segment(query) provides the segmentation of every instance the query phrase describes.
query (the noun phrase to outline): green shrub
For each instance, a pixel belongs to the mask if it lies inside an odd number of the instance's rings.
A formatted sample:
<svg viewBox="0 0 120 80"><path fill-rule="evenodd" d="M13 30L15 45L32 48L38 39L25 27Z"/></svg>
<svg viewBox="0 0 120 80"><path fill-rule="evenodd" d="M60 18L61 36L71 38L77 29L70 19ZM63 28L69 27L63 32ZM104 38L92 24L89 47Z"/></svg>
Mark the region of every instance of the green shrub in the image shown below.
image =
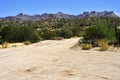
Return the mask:
<svg viewBox="0 0 120 80"><path fill-rule="evenodd" d="M73 36L82 37L84 37L82 36L86 33L83 31L79 31L77 32L73 32Z"/></svg>
<svg viewBox="0 0 120 80"><path fill-rule="evenodd" d="M92 45L90 44L86 44L88 43L82 45L82 47L83 50L88 50L92 48Z"/></svg>
<svg viewBox="0 0 120 80"><path fill-rule="evenodd" d="M42 38L46 40L53 39L53 38L58 36L56 32L54 31L52 31L47 29L43 32L42 37Z"/></svg>
<svg viewBox="0 0 120 80"><path fill-rule="evenodd" d="M42 40L41 36L36 32L34 32L31 34L31 38L30 36L29 41L33 43L38 42Z"/></svg>
<svg viewBox="0 0 120 80"><path fill-rule="evenodd" d="M15 26L8 26L10 25L3 27L0 33L0 37L1 36L3 42L7 41L8 42L13 42L11 43L16 42L22 42L26 41L37 42L41 39L40 35L35 31L31 28L30 27L22 26L17 27Z"/></svg>
<svg viewBox="0 0 120 80"><path fill-rule="evenodd" d="M85 41L92 44L93 45L97 44L95 42L100 39L109 39L107 40L112 39L116 38L115 37L115 34L114 29L110 29L107 25L106 21L104 20L100 20L96 21L96 22L92 24L92 26L86 29L85 32L84 37L84 41Z"/></svg>
<svg viewBox="0 0 120 80"><path fill-rule="evenodd" d="M69 29L64 28L58 32L58 34L60 37L69 38L73 36L73 32Z"/></svg>

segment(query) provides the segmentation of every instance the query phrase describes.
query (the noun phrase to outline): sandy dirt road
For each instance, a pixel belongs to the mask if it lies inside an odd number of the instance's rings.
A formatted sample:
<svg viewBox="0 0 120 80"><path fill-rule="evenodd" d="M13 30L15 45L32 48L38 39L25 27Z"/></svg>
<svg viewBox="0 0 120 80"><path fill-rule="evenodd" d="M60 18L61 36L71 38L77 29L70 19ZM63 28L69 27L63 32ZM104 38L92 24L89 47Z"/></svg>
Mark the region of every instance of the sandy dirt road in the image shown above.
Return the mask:
<svg viewBox="0 0 120 80"><path fill-rule="evenodd" d="M0 80L120 80L120 50L114 51L107 51L103 52L91 50L89 51L85 51L78 49L69 49L78 42L79 38L73 38L71 39L67 39L59 41L41 41L41 42L26 46L13 48L4 49L0 49Z"/></svg>

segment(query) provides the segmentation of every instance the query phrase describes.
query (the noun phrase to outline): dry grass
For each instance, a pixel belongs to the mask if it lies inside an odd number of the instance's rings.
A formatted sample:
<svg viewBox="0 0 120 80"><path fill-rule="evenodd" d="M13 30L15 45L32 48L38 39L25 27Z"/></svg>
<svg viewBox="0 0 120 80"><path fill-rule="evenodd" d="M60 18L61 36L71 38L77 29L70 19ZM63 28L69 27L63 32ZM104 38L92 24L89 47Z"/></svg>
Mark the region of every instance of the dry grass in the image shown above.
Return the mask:
<svg viewBox="0 0 120 80"><path fill-rule="evenodd" d="M9 44L9 42L5 42L2 44L2 48L8 48Z"/></svg>
<svg viewBox="0 0 120 80"><path fill-rule="evenodd" d="M24 46L26 44L22 43L14 43L4 42L4 43L0 45L0 48L10 48L15 47Z"/></svg>
<svg viewBox="0 0 120 80"><path fill-rule="evenodd" d="M99 48L100 46L100 51L105 51L109 49L109 46L107 41L105 40L99 40L98 43Z"/></svg>
<svg viewBox="0 0 120 80"><path fill-rule="evenodd" d="M90 44L83 44L82 47L83 50L90 50L92 47L92 45Z"/></svg>

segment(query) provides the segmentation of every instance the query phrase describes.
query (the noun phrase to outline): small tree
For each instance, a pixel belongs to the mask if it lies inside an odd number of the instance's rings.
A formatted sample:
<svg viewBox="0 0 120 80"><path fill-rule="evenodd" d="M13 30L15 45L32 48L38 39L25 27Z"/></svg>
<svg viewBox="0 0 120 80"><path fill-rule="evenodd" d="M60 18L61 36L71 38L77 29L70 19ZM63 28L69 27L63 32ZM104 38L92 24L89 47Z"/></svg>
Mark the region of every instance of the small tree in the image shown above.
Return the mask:
<svg viewBox="0 0 120 80"><path fill-rule="evenodd" d="M60 37L69 38L73 36L73 32L69 29L63 28L62 30L58 32L58 34Z"/></svg>
<svg viewBox="0 0 120 80"><path fill-rule="evenodd" d="M20 27L10 26L5 26L7 27L3 27L0 33L0 35L3 43L4 42L21 42L28 41L33 42L37 42L41 39L40 35L37 35L39 34L32 29L28 27L24 27L23 25L23 27L19 26Z"/></svg>
<svg viewBox="0 0 120 80"><path fill-rule="evenodd" d="M86 29L84 37L84 40L87 42L94 44L97 40L102 39L114 39L115 38L115 34L114 29L109 29L107 26L107 24L105 20L100 20L96 21L96 22L92 24L92 26L87 29Z"/></svg>
<svg viewBox="0 0 120 80"><path fill-rule="evenodd" d="M42 38L48 40L48 39L52 39L53 37L57 37L58 36L56 32L55 31L51 31L47 29L44 31L43 30Z"/></svg>

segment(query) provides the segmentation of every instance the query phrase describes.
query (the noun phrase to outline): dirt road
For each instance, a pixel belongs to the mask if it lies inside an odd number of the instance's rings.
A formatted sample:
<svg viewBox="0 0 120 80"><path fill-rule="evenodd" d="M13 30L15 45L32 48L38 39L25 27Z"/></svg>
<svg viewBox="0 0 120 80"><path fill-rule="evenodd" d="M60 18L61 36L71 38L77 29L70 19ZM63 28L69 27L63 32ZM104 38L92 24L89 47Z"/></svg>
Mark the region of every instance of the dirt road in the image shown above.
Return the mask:
<svg viewBox="0 0 120 80"><path fill-rule="evenodd" d="M120 50L116 51L107 51L103 52L91 50L89 51L85 51L78 49L71 49L69 48L76 44L79 39L80 38L72 38L74 39L69 39L58 41L41 41L41 42L26 46L19 47L13 48L4 49L0 49L0 80L120 80Z"/></svg>

